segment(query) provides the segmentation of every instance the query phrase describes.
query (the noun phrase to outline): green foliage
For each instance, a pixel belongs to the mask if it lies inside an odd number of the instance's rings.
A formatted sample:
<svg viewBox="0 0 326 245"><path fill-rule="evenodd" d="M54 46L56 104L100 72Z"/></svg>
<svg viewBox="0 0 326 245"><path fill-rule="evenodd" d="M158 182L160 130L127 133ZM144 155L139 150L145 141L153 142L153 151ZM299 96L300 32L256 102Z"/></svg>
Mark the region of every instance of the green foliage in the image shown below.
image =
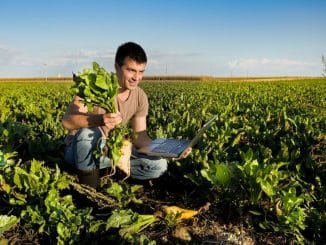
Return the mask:
<svg viewBox="0 0 326 245"><path fill-rule="evenodd" d="M133 210L127 209L129 210L121 210L113 211L111 216L108 219L106 223L106 230L108 230L112 228L120 228L119 231L119 235L124 238L128 240L131 240L133 235L137 234L137 233L156 222L157 220L154 215L142 215L132 211Z"/></svg>
<svg viewBox="0 0 326 245"><path fill-rule="evenodd" d="M283 169L289 164L284 162L274 163L260 163L254 158L254 154L250 148L246 153L240 152L244 162L242 165L238 165L244 179L243 184L243 191L247 191L250 197L251 204L255 206L260 205L267 199L271 206L264 207L266 215L270 215L270 211L274 212L277 216L278 222L268 221L264 221L259 224L262 229L270 228L286 233L295 235L297 241L302 242L304 239L301 233L306 227L305 220L307 216L307 211L306 206L309 206L312 200L312 196L308 193L296 194L296 189L300 189L300 192L304 191L304 187L297 178L295 174L289 172ZM256 216L261 214L255 213Z"/></svg>
<svg viewBox="0 0 326 245"><path fill-rule="evenodd" d="M118 112L116 98L118 94L119 90L119 86L117 78L115 74L108 72L102 67L101 67L95 62L93 62L92 68L85 68L82 72L77 75L74 74L73 81L74 79L74 84L71 88L73 92L84 100L84 102L91 111L95 105L105 109L107 113L114 113ZM114 165L117 164L122 154L121 149L123 145L123 141L126 136L127 138L128 131L126 127L120 126L109 132L109 137L107 137L106 143L108 147L108 157L113 160ZM94 153L98 158L98 151Z"/></svg>
<svg viewBox="0 0 326 245"><path fill-rule="evenodd" d="M118 94L119 85L117 78L113 73L107 72L104 68L99 66L96 62L93 61L92 68L85 68L80 74L74 75L73 79L75 83L72 87L72 91L78 96L84 99L86 105L88 105L91 109L95 104L103 108L108 112L117 112L116 103L115 99Z"/></svg>
<svg viewBox="0 0 326 245"><path fill-rule="evenodd" d="M18 191L21 191L29 197L32 198L36 196L43 196L44 194L48 194L49 190L54 189L60 190L65 189L69 186L69 179L67 175L62 175L58 167L56 167L55 173L49 169L44 167L42 163L36 160L32 160L29 168L27 170L24 166L23 168L18 165L13 167L12 171L13 175L13 183Z"/></svg>
<svg viewBox="0 0 326 245"><path fill-rule="evenodd" d="M81 232L87 229L87 225L92 218L91 213L92 208L81 209L77 209L74 204L71 195L61 196L60 191L68 188L72 178L65 174L61 173L58 167L54 170L44 167L43 163L33 159L29 166L21 166L17 164L6 165L4 169L1 171L0 178L4 183L0 190L4 198L13 206L17 209L20 216L20 223L30 229L36 229L40 234L44 234L49 236L55 233L58 244L70 244L75 242L79 239Z"/></svg>
<svg viewBox="0 0 326 245"><path fill-rule="evenodd" d="M201 172L202 176L212 183L212 185L217 186L222 185L220 186L226 187L230 184L231 180L231 176L232 176L230 168L226 164L214 163L210 163L209 166L209 168L205 168L201 170Z"/></svg>
<svg viewBox="0 0 326 245"><path fill-rule="evenodd" d="M7 164L11 164L13 163L13 159L11 159L17 155L16 152L10 152L4 153L1 149L0 147L0 168L5 166Z"/></svg>
<svg viewBox="0 0 326 245"><path fill-rule="evenodd" d="M181 213L176 212L178 213L168 212L170 213L167 213L164 217L163 223L167 226L168 229L173 230L176 226L177 225L179 220L178 221L179 217L180 219Z"/></svg>
<svg viewBox="0 0 326 245"><path fill-rule="evenodd" d="M91 237L82 237L88 232L91 234L99 234L112 229L118 228L120 233L116 234L123 239L131 241L137 241L141 240L151 243L147 238L136 233L157 221L153 215L144 215L136 213L129 209L114 210L106 222L101 220L96 220L92 215L92 208L87 208L79 209L75 206L72 195L62 195L60 191L68 189L73 177L61 172L58 167L55 170L44 167L44 163L34 160L27 166L22 166L18 163L7 164L1 171L0 178L0 192L10 205L15 207L17 213L20 217L20 224L27 229L37 230L39 234L43 234L49 237L55 236L57 244L75 244ZM130 188L125 184L120 185L113 181L111 186L107 192L119 202L121 207L125 207L129 202L140 203L142 202L136 198L135 193L141 186L133 186ZM19 220L14 216L9 217L0 216L3 221L0 230L2 232L11 228Z"/></svg>
<svg viewBox="0 0 326 245"><path fill-rule="evenodd" d="M4 152L17 152L20 158L27 160L35 159L48 160L49 158L58 160L62 157L62 153L63 139L66 133L62 126L61 119L72 96L67 93L69 84L39 83L0 83L0 143Z"/></svg>
<svg viewBox="0 0 326 245"><path fill-rule="evenodd" d="M177 137L190 139L211 116L217 114L218 118L194 148L191 155L186 159L171 162L181 175L192 181L204 193L211 193L208 198L214 203L231 203L238 208L233 210L241 215L248 214L248 225L253 226L256 232L277 232L300 243L304 240L321 243L326 239L323 233L325 229L326 193L325 157L326 103L325 99L326 87L324 80L310 80L263 82L248 83L200 82L143 83L142 87L147 92L151 106L148 117L148 133L153 137ZM61 172L56 176L56 168L48 171L35 165L31 168L33 158L45 160L47 164L53 165L54 159L62 159L64 137L66 133L61 124L61 119L74 93L68 89L71 84L11 83L11 85L0 83L0 155L1 163L0 170L1 214L7 214L9 210L20 219L20 225L27 226L49 237L57 237L66 243L79 240L81 236L87 241L93 236L109 236L114 241L125 238L114 232L126 227L106 228L106 220L94 218L87 209L77 210L70 197L65 197L59 187L61 182L63 191L67 191L66 181L60 178L66 175ZM113 184L108 192L104 189L105 195L113 196L121 209L116 211L118 220L124 220L123 215L129 216L129 222L124 223L127 227L137 220L138 216L122 210L129 209L130 204L139 204L136 191L125 184ZM98 81L91 74L90 86L97 90L106 90L104 74ZM127 240L149 242L139 232ZM15 157L23 160L13 166L11 152L17 152ZM67 224L69 219L84 224L78 227Z"/></svg>
<svg viewBox="0 0 326 245"><path fill-rule="evenodd" d="M136 193L138 190L142 188L142 186L140 185L134 185L130 186L124 182L119 183L117 182L111 181L111 183L110 187L106 189L106 192L116 199L118 202L120 207L123 208L127 207L128 204L132 202L136 204L140 204L142 203L141 199L137 199Z"/></svg>
<svg viewBox="0 0 326 245"><path fill-rule="evenodd" d="M0 215L0 235L1 235L6 231L10 229L17 224L18 221L19 223L19 218L15 217L17 216L9 215Z"/></svg>
<svg viewBox="0 0 326 245"><path fill-rule="evenodd" d="M315 201L316 193L309 189L311 185L318 186L314 178L323 176L324 171L315 167L311 154L313 146L322 140L326 128L325 112L326 104L324 98L326 87L322 81L299 81L297 82L245 83L183 83L155 84L155 88L145 86L148 92L152 107L149 117L149 132L155 137L176 137L191 138L200 127L205 120L213 114L219 114L216 123L206 133L189 158L176 163L181 168L184 175L202 188L206 186L207 180L217 193L217 197L228 196L241 212L248 210L253 214L252 219L263 227L292 236L298 241L302 241L302 235L307 228L307 222L310 209L316 204L321 211L326 209ZM162 95L155 93L156 88L166 92ZM321 193L325 193L325 184L319 189ZM292 202L296 204L290 208L286 205Z"/></svg>

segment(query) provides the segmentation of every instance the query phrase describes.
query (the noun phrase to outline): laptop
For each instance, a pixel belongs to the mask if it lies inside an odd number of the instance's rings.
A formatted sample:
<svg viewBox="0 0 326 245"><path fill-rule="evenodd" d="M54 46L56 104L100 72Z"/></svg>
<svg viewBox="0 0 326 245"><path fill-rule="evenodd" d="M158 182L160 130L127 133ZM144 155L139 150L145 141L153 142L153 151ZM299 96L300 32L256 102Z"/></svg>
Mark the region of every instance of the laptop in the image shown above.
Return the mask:
<svg viewBox="0 0 326 245"><path fill-rule="evenodd" d="M144 154L151 156L158 156L166 158L176 158L180 157L185 150L189 147L193 147L200 139L204 133L213 123L213 122L217 117L217 115L214 115L209 121L204 124L204 125L198 132L192 140L179 139L167 138L169 139L163 138L159 138L152 141L151 145L138 149L138 152Z"/></svg>

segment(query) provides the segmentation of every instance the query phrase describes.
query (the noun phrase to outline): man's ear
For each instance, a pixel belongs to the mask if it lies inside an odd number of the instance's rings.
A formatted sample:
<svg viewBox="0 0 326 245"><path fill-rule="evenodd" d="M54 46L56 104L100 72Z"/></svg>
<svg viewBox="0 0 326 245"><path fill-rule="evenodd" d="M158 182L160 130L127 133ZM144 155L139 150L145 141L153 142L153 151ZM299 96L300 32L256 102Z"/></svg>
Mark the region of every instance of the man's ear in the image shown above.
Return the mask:
<svg viewBox="0 0 326 245"><path fill-rule="evenodd" d="M120 67L116 62L115 65L115 70L117 71Z"/></svg>

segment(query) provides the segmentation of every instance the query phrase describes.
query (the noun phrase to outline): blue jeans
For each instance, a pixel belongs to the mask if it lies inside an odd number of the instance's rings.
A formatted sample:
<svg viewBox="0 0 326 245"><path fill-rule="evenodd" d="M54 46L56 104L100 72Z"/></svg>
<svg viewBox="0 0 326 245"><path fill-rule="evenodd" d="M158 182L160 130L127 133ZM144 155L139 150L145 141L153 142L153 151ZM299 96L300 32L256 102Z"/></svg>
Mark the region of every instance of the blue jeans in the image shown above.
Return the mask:
<svg viewBox="0 0 326 245"><path fill-rule="evenodd" d="M93 154L93 152L98 146L102 150L105 145L105 139L103 139L100 131L97 127L95 128L85 128L79 129L70 144L66 146L65 153L65 161L75 168L79 170L86 171L90 171L96 169L101 169L106 168L111 166L111 161L108 157L104 156L100 157L100 159L96 159ZM142 180L158 178L167 170L167 163L166 159L140 154L133 148L131 159L131 177L133 178Z"/></svg>

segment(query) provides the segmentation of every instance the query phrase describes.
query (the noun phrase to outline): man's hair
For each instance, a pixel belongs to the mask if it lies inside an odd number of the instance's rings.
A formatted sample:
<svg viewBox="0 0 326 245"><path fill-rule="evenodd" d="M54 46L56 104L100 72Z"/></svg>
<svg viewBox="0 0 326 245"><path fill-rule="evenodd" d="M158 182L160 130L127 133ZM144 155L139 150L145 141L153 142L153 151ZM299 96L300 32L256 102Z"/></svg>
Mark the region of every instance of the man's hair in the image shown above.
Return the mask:
<svg viewBox="0 0 326 245"><path fill-rule="evenodd" d="M124 61L126 57L128 57L133 60L140 64L147 63L147 57L145 52L143 48L139 45L135 43L131 42L127 42L119 46L116 53L115 59L115 63L119 65L120 66L122 66Z"/></svg>

